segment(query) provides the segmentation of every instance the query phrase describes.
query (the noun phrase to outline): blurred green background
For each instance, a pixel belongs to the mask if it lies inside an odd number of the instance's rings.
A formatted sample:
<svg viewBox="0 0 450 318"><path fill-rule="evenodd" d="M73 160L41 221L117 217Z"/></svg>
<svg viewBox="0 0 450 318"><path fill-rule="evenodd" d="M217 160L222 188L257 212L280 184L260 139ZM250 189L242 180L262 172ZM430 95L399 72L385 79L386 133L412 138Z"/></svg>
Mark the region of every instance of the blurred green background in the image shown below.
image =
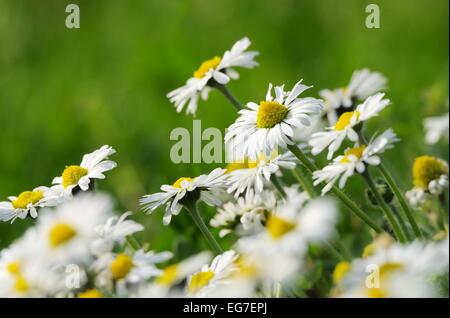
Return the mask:
<svg viewBox="0 0 450 318"><path fill-rule="evenodd" d="M424 144L422 121L425 116L438 115L447 111L448 79L448 0L392 0L378 1L306 0L255 1L205 0L162 1L76 0L0 0L0 200L40 185L48 185L54 176L59 175L67 164L78 164L83 154L105 144L113 145L118 151L113 158L120 165L98 184L100 189L113 193L119 211L137 211L134 217L145 222L146 231L138 237L152 243L153 247L175 249L187 252L192 248L206 247L185 214L173 219L173 226L162 227L162 210L149 217L139 211L138 198L147 193L156 192L161 184L171 183L180 176L190 176L209 171L214 166L202 165L177 165L170 162L169 151L173 143L169 139L170 131L177 126L192 129L192 118L176 112L165 96L167 92L183 84L203 60L220 55L238 39L247 36L253 41L252 49L260 51L259 67L253 70L241 70L241 79L230 84L231 89L241 101L260 100L265 94L268 82L283 83L290 87L300 78L316 87L310 93L316 96L319 89L343 86L347 84L354 69L365 67L385 73L389 80L388 96L394 104L370 124L372 131L393 127L402 139L396 150L386 153L388 164L404 189L410 188L410 168L414 157L428 152L448 159L447 143L429 147ZM235 111L218 92L213 92L208 102L200 103L197 119L202 119L203 128L211 127L226 128L236 117ZM0 247L4 247L20 235L33 222L17 220L14 224L0 224ZM381 13L381 29L365 28L365 6L370 3L378 3ZM81 10L81 29L67 29L65 8L68 3L78 3ZM350 193L361 193L361 184L358 178L352 178ZM192 247L191 240L198 242L197 247Z"/></svg>

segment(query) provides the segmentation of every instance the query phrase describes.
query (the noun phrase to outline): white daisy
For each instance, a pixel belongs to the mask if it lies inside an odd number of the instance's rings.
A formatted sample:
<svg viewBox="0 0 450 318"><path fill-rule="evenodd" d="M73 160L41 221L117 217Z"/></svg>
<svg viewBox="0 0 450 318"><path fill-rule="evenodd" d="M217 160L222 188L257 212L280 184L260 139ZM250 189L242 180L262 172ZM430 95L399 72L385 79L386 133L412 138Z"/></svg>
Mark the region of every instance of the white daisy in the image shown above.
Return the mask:
<svg viewBox="0 0 450 318"><path fill-rule="evenodd" d="M162 270L162 274L155 279L155 283L162 286L169 288L174 285L178 284L197 271L200 270L203 265L211 260L211 254L208 252L202 252L185 259L178 263L170 265L166 267Z"/></svg>
<svg viewBox="0 0 450 318"><path fill-rule="evenodd" d="M230 250L223 253L215 257L210 264L204 265L201 270L193 274L188 278L187 289L188 296L201 297L207 297L216 288L221 285L229 283L232 276L238 269L236 262L238 256L234 251Z"/></svg>
<svg viewBox="0 0 450 318"><path fill-rule="evenodd" d="M357 100L362 100L384 89L387 81L385 77L380 73L376 72L372 72L368 69L363 69L361 70L357 70L353 72L350 82L347 87L334 89L334 90L325 89L320 91L319 94L324 100L325 111L326 111L330 125L334 125L338 118L338 110L340 109L351 108L355 104Z"/></svg>
<svg viewBox="0 0 450 318"><path fill-rule="evenodd" d="M293 169L296 167L297 161L296 157L289 151L279 155L275 150L269 155L259 154L258 158L254 160L242 160L242 161L229 164L227 170L227 175L228 193L234 193L235 197L237 197L245 192L254 191L255 193L259 193L263 191L265 185L269 183L271 176L280 172L280 168L289 169Z"/></svg>
<svg viewBox="0 0 450 318"><path fill-rule="evenodd" d="M265 100L258 104L251 102L247 104L247 108L239 111L240 117L229 127L225 137L225 142L233 147L241 147L243 152L251 159L256 159L260 153L268 155L278 147L285 148L289 145L293 144L294 129L310 126L310 116L321 113L322 107L322 101L311 97L303 98L298 98L299 94L311 87L301 84L300 80L289 93L284 91L284 86L275 86L275 99L272 95L272 84L270 84Z"/></svg>
<svg viewBox="0 0 450 318"><path fill-rule="evenodd" d="M91 247L94 254L99 255L107 252L111 252L114 247L116 243L123 245L125 243L126 237L134 233L144 230L144 227L140 224L136 222L131 220L125 219L133 213L129 212L123 214L119 218L118 216L114 216L108 219L105 224L98 225L95 229L98 235L98 236L92 243Z"/></svg>
<svg viewBox="0 0 450 318"><path fill-rule="evenodd" d="M163 222L166 226L169 224L173 215L178 215L183 207L183 200L195 201L200 200L212 206L217 206L221 204L221 202L215 193L216 191L223 190L225 186L225 178L224 174L226 170L218 168L206 175L201 175L195 178L184 177L180 178L173 183L173 185L165 185L161 186L162 192L147 195L141 198L140 202L144 207L145 211L152 212L157 208L163 205L166 205L166 212L163 218Z"/></svg>
<svg viewBox="0 0 450 318"><path fill-rule="evenodd" d="M356 145L352 148L345 149L344 155L337 156L333 161L333 162L326 166L324 168L313 173L314 185L317 185L323 182L327 182L326 186L322 189L322 194L327 193L339 179L339 187L343 188L348 178L356 172L361 173L365 171L367 165L379 165L381 161L379 155L383 153L384 151L393 147L393 143L400 141L392 130L393 129L389 129L375 138L366 145Z"/></svg>
<svg viewBox="0 0 450 318"><path fill-rule="evenodd" d="M87 261L91 258L91 251L90 247L93 240L97 238L96 226L105 223L108 217L112 216L112 204L111 200L108 196L101 194L84 194L77 197L72 200L62 204L55 210L43 210L40 217L37 225L38 239L36 243L37 247L46 259L56 264L61 264L76 263L81 264Z"/></svg>
<svg viewBox="0 0 450 318"><path fill-rule="evenodd" d="M246 192L245 196L238 197L235 202L231 201L226 203L220 208L217 211L216 215L211 219L210 224L212 226L220 229L219 236L223 237L234 231L240 236L244 235L251 234L261 229L267 218L267 213L275 208L277 203L275 194L271 191L266 191L256 194L251 190Z"/></svg>
<svg viewBox="0 0 450 318"><path fill-rule="evenodd" d="M441 116L425 118L424 121L424 125L426 132L425 140L429 144L435 144L442 138L449 139L449 113Z"/></svg>
<svg viewBox="0 0 450 318"><path fill-rule="evenodd" d="M338 287L339 291L338 296L343 297L371 297L375 298L418 297L432 297L437 296L431 280L434 276L448 273L448 240L438 243L425 243L417 241L407 245L394 244L384 249L379 249L372 255L362 259L354 260L350 265L347 271L340 281Z"/></svg>
<svg viewBox="0 0 450 318"><path fill-rule="evenodd" d="M406 195L411 205L417 207L421 205L433 196L438 196L444 192L449 186L449 170L448 163L441 159L432 156L424 155L425 156L420 156L415 159L412 170L414 187L406 193Z"/></svg>
<svg viewBox="0 0 450 318"><path fill-rule="evenodd" d="M126 285L139 283L145 281L150 278L159 276L163 274L163 271L157 268L155 264L158 264L166 261L173 256L171 252L163 252L157 253L153 251L146 252L142 249L132 253L123 252L118 254L111 253L103 255L93 263L93 267L94 271L98 272L97 282L100 286L111 287L114 281L123 292L127 289Z"/></svg>
<svg viewBox="0 0 450 318"><path fill-rule="evenodd" d="M230 51L226 51L222 57L217 56L202 63L198 70L196 70L191 78L187 80L185 85L167 94L167 96L170 100L175 105L177 112L181 112L187 103L187 113L195 114L197 110L197 106L199 97L206 101L211 86L216 84L225 85L232 79L239 79L239 74L234 69L234 67L252 68L258 65L253 59L260 53L253 51L245 52L251 43L248 38L243 38L234 44Z"/></svg>
<svg viewBox="0 0 450 318"><path fill-rule="evenodd" d="M328 154L327 159L330 160L334 154L340 147L345 138L347 138L354 142L358 141L358 135L354 128L359 124L375 116L391 103L388 99L383 99L384 95L383 93L378 93L378 94L368 97L363 104L358 105L354 111L343 113L334 126L328 128L327 131L314 133L309 143L312 148L311 152L314 156L318 154L328 147Z"/></svg>
<svg viewBox="0 0 450 318"><path fill-rule="evenodd" d="M247 254L259 253L270 259L279 253L285 253L295 255L303 255L309 243L314 242L320 242L330 237L333 232L337 217L337 210L334 201L326 198L315 199L305 204L304 200L305 196L299 195L299 197L294 199L287 199L274 210L269 216L263 232L252 236L241 238L238 243L239 250Z"/></svg>
<svg viewBox="0 0 450 318"><path fill-rule="evenodd" d="M2 250L0 254L0 297L46 297L53 296L58 292L64 288L63 283L64 281L61 276L41 254L37 244L38 238L35 228L29 228L21 238L6 249Z"/></svg>
<svg viewBox="0 0 450 318"><path fill-rule="evenodd" d="M41 186L36 188L31 191L25 191L18 195L9 197L9 201L0 202L0 221L11 221L12 224L16 218L23 219L29 215L33 218L37 217L39 208L54 206L60 202L60 191L55 187L48 188L48 187Z"/></svg>
<svg viewBox="0 0 450 318"><path fill-rule="evenodd" d="M115 168L117 166L115 162L107 159L108 157L116 152L112 147L105 145L91 153L84 155L80 165L71 165L66 167L61 176L53 179L53 184L56 184L63 191L66 196L70 196L72 194L72 190L77 187L83 191L87 191L92 184L90 179L103 179L106 177L103 173Z"/></svg>

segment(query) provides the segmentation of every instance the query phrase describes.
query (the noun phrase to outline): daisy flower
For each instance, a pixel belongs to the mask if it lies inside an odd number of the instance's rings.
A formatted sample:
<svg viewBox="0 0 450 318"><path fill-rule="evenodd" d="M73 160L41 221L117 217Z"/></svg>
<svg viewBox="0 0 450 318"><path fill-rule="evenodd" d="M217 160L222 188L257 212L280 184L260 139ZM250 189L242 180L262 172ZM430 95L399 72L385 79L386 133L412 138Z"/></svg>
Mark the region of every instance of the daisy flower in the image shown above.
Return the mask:
<svg viewBox="0 0 450 318"><path fill-rule="evenodd" d="M260 193L256 193L250 190L243 196L237 198L235 202L231 201L226 203L220 208L217 211L216 215L211 219L210 224L212 226L220 229L219 236L223 237L233 232L233 231L240 235L250 234L261 229L263 224L266 222L268 212L273 210L276 206L277 201L274 192L270 191L264 191Z"/></svg>
<svg viewBox="0 0 450 318"><path fill-rule="evenodd" d="M197 271L201 269L204 264L210 261L212 255L208 252L203 252L192 256L178 263L170 265L166 267L162 270L162 274L155 279L155 283L164 287L169 288L173 286L178 284Z"/></svg>
<svg viewBox="0 0 450 318"><path fill-rule="evenodd" d="M1 251L0 256L0 297L46 297L53 296L63 288L62 282L64 281L60 275L52 268L50 263L41 255L37 245L38 237L35 228L30 228L23 236L9 247Z"/></svg>
<svg viewBox="0 0 450 318"><path fill-rule="evenodd" d="M248 38L243 38L234 44L231 50L225 52L222 57L216 56L209 60L204 61L197 70L193 73L193 77L187 80L185 85L168 93L167 96L171 102L175 105L177 112L181 112L187 103L186 113L196 114L199 97L206 101L208 94L211 87L218 84L223 85L227 84L232 79L238 79L239 75L233 67L253 68L259 64L253 60L259 53L255 51L246 51L251 43Z"/></svg>
<svg viewBox="0 0 450 318"><path fill-rule="evenodd" d="M390 298L405 297L432 297L436 296L436 290L432 284L432 278L438 275L442 275L448 272L448 240L437 243L425 243L417 241L407 245L394 244L384 249L379 249L372 255L362 259L358 259L349 264L347 269L338 280L338 297Z"/></svg>
<svg viewBox="0 0 450 318"><path fill-rule="evenodd" d="M246 105L247 109L239 111L240 117L229 127L225 137L225 142L233 147L237 145L242 148L243 153L247 155L251 160L256 159L261 153L268 155L278 147L285 148L289 145L293 144L294 129L311 125L310 116L321 113L322 107L321 100L309 97L305 98L297 98L301 93L310 88L299 81L295 85L291 91L285 92L284 85L275 87L275 97L272 96L272 84L270 84L265 100L258 104L251 102Z"/></svg>
<svg viewBox="0 0 450 318"><path fill-rule="evenodd" d="M441 116L425 118L423 123L425 128L426 134L425 139L428 144L435 144L442 138L449 139L449 113Z"/></svg>
<svg viewBox="0 0 450 318"><path fill-rule="evenodd" d="M234 193L235 197L237 197L245 192L254 191L255 193L259 193L263 191L264 187L270 180L271 176L280 172L280 168L289 169L295 169L297 162L296 158L292 153L288 152L279 155L277 151L272 151L270 155L266 155L262 153L258 155L257 159L253 160L246 159L229 164L227 168L227 175L228 193Z"/></svg>
<svg viewBox="0 0 450 318"><path fill-rule="evenodd" d="M335 152L339 149L343 141L347 138L351 141L355 142L358 141L358 134L354 127L359 124L366 121L371 118L376 116L386 107L391 103L388 99L383 99L384 95L382 92L366 98L363 104L358 105L354 111L346 112L341 115L335 125L323 132L319 132L312 134L309 144L312 148L311 152L314 156L318 154L328 147L328 154L327 159L330 160Z"/></svg>
<svg viewBox="0 0 450 318"><path fill-rule="evenodd" d="M97 226L104 223L112 214L112 204L111 200L108 196L101 194L83 194L73 200L61 204L55 211L51 210L43 210L37 226L38 238L37 247L43 254L45 258L56 264L81 263L88 261L91 257L91 251L90 247L93 240L97 238L97 234L96 230Z"/></svg>
<svg viewBox="0 0 450 318"><path fill-rule="evenodd" d="M150 213L160 206L166 205L166 212L163 218L164 225L168 225L171 221L172 215L178 215L183 207L183 202L200 200L212 206L217 206L221 204L216 192L224 189L225 185L224 169L218 168L206 175L201 175L195 178L183 177L178 179L171 185L165 185L161 186L162 192L148 195L141 198L140 203L144 206L144 210Z"/></svg>
<svg viewBox="0 0 450 318"><path fill-rule="evenodd" d="M126 237L140 231L144 230L144 227L140 224L136 222L131 220L127 220L127 217L131 215L131 212L128 212L121 215L120 217L116 216L111 217L107 220L105 224L98 225L95 229L98 235L98 236L92 243L91 247L94 254L99 255L107 252L111 252L114 247L116 243L123 245L125 243Z"/></svg>
<svg viewBox="0 0 450 318"><path fill-rule="evenodd" d="M55 187L50 188L42 186L36 188L31 191L25 191L18 195L9 197L9 201L0 202L0 221L11 221L11 224L16 218L25 219L29 215L33 218L37 217L39 208L54 206L60 202L60 191Z"/></svg>
<svg viewBox="0 0 450 318"><path fill-rule="evenodd" d="M258 251L269 256L280 251L297 254L302 254L309 243L314 242L320 242L329 238L334 231L334 227L337 216L337 210L334 201L326 198L315 199L305 203L305 197L299 194L297 199L288 199L283 202L270 214L267 220L264 231L256 235L239 239L240 250L245 252Z"/></svg>
<svg viewBox="0 0 450 318"><path fill-rule="evenodd" d="M69 196L72 194L72 190L78 187L83 191L87 191L91 185L91 179L104 179L105 177L104 172L114 169L117 165L114 161L108 160L108 157L116 152L113 148L107 145L105 145L91 153L84 155L80 165L70 165L65 168L61 176L53 179L53 184L56 184L64 193L64 195Z"/></svg>
<svg viewBox="0 0 450 318"><path fill-rule="evenodd" d="M223 253L215 257L210 264L204 265L201 270L193 274L188 278L187 287L187 292L189 296L200 297L206 297L216 288L221 285L229 283L233 273L235 273L238 269L236 262L238 255L232 250Z"/></svg>
<svg viewBox="0 0 450 318"><path fill-rule="evenodd" d="M132 254L124 252L117 254L111 253L105 254L95 261L92 268L99 273L97 277L98 283L101 286L111 287L113 282L120 285L116 286L125 292L127 285L140 283L152 277L156 277L162 275L163 271L157 268L155 264L165 262L173 256L171 252L163 252L157 253L153 251L146 252L141 249Z"/></svg>
<svg viewBox="0 0 450 318"><path fill-rule="evenodd" d="M406 193L406 195L411 205L416 207L421 205L428 199L433 196L437 196L443 193L449 187L449 170L448 163L441 159L425 155L416 158L414 162L412 171L414 188Z"/></svg>
<svg viewBox="0 0 450 318"><path fill-rule="evenodd" d="M345 149L344 155L337 156L333 161L333 162L326 166L324 168L313 173L314 185L317 185L323 182L327 183L325 187L322 190L322 195L328 192L339 179L339 187L343 188L348 178L356 172L361 173L365 171L367 165L379 165L381 161L379 155L385 152L385 150L393 148L393 144L399 140L394 132L390 128L380 135L374 138L366 145L356 145L352 148Z"/></svg>
<svg viewBox="0 0 450 318"><path fill-rule="evenodd" d="M387 81L385 77L380 73L376 72L372 72L368 69L364 69L360 70L357 70L353 72L350 82L347 87L334 89L334 90L325 89L320 91L319 94L324 100L325 111L326 111L330 124L334 124L337 120L341 109L351 108L357 100L363 100L372 95L384 89Z"/></svg>

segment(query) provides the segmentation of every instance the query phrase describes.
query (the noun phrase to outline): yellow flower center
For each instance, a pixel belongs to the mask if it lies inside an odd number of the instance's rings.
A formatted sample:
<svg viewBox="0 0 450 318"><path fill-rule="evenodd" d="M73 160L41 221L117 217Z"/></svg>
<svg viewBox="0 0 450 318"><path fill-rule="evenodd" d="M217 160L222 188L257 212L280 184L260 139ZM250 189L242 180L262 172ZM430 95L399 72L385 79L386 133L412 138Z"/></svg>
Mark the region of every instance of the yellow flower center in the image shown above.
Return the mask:
<svg viewBox="0 0 450 318"><path fill-rule="evenodd" d="M340 261L336 266L333 273L333 282L336 284L338 284L345 276L349 271L351 269L351 265L350 263L345 261Z"/></svg>
<svg viewBox="0 0 450 318"><path fill-rule="evenodd" d="M353 112L345 112L341 114L338 120L335 125L335 130L339 131L343 130L349 125L352 118L355 113L357 119L359 118L360 114L360 112L359 111L355 111Z"/></svg>
<svg viewBox="0 0 450 318"><path fill-rule="evenodd" d="M66 167L62 174L62 183L64 188L66 188L72 185L76 185L80 179L88 174L88 170L82 167L76 165L72 165Z"/></svg>
<svg viewBox="0 0 450 318"><path fill-rule="evenodd" d="M280 238L294 229L296 225L293 223L283 219L272 213L268 219L266 227L267 227L267 231L268 231L272 238L276 239Z"/></svg>
<svg viewBox="0 0 450 318"><path fill-rule="evenodd" d="M20 272L21 267L19 262L12 262L7 264L6 268L9 273L15 276L17 276L21 273Z"/></svg>
<svg viewBox="0 0 450 318"><path fill-rule="evenodd" d="M111 272L113 278L117 280L124 278L129 273L133 266L133 263L131 259L128 255L124 254L119 254L111 264L110 268Z"/></svg>
<svg viewBox="0 0 450 318"><path fill-rule="evenodd" d="M23 294L27 292L29 289L29 285L25 278L22 276L18 276L15 281L14 286L14 290L15 288L16 292Z"/></svg>
<svg viewBox="0 0 450 318"><path fill-rule="evenodd" d="M368 298L386 298L386 292L380 288L370 288L368 291Z"/></svg>
<svg viewBox="0 0 450 318"><path fill-rule="evenodd" d="M448 167L443 160L430 156L421 156L416 158L413 165L413 181L414 185L423 189L427 189L429 184L433 180L437 179L443 174L448 174Z"/></svg>
<svg viewBox="0 0 450 318"><path fill-rule="evenodd" d="M347 149L344 153L344 157L340 160L342 164L343 163L349 163L350 161L349 156L353 155L354 156L358 158L358 159L361 158L366 147L365 145L361 145L361 146L349 149Z"/></svg>
<svg viewBox="0 0 450 318"><path fill-rule="evenodd" d="M17 198L11 202L13 207L16 209L26 209L29 204L35 204L39 202L39 201L43 199L44 195L42 191L23 191Z"/></svg>
<svg viewBox="0 0 450 318"><path fill-rule="evenodd" d="M175 188L181 188L182 182L186 181L191 182L193 181L193 178L186 177L182 177L178 179L172 184L174 185L171 185Z"/></svg>
<svg viewBox="0 0 450 318"><path fill-rule="evenodd" d="M54 248L66 243L72 239L76 234L76 232L74 228L67 224L61 223L54 225L50 230L49 235L50 245Z"/></svg>
<svg viewBox="0 0 450 318"><path fill-rule="evenodd" d="M103 295L99 290L95 289L90 289L83 292L79 293L78 292L77 298L103 298Z"/></svg>
<svg viewBox="0 0 450 318"><path fill-rule="evenodd" d="M193 74L193 76L199 79L205 76L205 75L210 69L214 69L215 68L219 65L221 61L221 57L215 56L214 58L204 61L200 66Z"/></svg>
<svg viewBox="0 0 450 318"><path fill-rule="evenodd" d="M178 277L178 266L179 265L175 264L165 268L163 271L163 274L156 279L157 283L165 286L169 286L173 284L176 281Z"/></svg>
<svg viewBox="0 0 450 318"><path fill-rule="evenodd" d="M215 276L214 272L210 270L207 270L209 271L200 272L193 274L191 278L189 283L188 288L189 293L195 293L208 284L211 279Z"/></svg>
<svg viewBox="0 0 450 318"><path fill-rule="evenodd" d="M227 164L226 173L229 173L236 170L253 168L257 167L258 163L257 161L249 161L248 158L245 158L244 161L235 162Z"/></svg>
<svg viewBox="0 0 450 318"><path fill-rule="evenodd" d="M288 112L288 108L280 103L269 101L261 101L259 107L257 115L257 128L271 128L280 123L284 120Z"/></svg>
<svg viewBox="0 0 450 318"><path fill-rule="evenodd" d="M384 285L383 280L385 281L388 277L390 275L394 272L403 268L403 265L400 263L392 262L388 262L379 267L379 282L380 286ZM372 288L368 288L367 294L368 293L368 298L386 298L387 296L387 292L381 288L377 288L376 287Z"/></svg>

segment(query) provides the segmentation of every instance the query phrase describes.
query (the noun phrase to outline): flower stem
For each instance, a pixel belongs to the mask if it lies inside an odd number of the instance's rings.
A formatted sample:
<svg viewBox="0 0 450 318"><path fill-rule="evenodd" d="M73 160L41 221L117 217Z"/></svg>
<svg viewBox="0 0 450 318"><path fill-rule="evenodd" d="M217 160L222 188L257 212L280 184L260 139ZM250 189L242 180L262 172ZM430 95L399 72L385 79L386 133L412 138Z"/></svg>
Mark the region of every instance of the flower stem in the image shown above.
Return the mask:
<svg viewBox="0 0 450 318"><path fill-rule="evenodd" d="M230 91L225 85L217 84L213 86L218 89L231 103L238 111L242 109L243 107L241 103L236 99Z"/></svg>
<svg viewBox="0 0 450 318"><path fill-rule="evenodd" d="M378 233L384 232L383 231L380 226L379 226L363 211L342 191L338 187L334 186L331 190L351 211L365 222L369 226ZM294 154L307 169L311 173L319 169L314 163L310 161L296 145L288 145L288 149Z"/></svg>
<svg viewBox="0 0 450 318"><path fill-rule="evenodd" d="M389 206L393 212L402 230L405 235L407 240L411 241L414 239L412 238L410 233L402 216L396 207L395 204L391 203Z"/></svg>
<svg viewBox="0 0 450 318"><path fill-rule="evenodd" d="M376 199L379 205L383 211L398 240L403 243L407 241L404 234L401 230L398 224L392 211L382 197L379 192L367 169L362 175Z"/></svg>
<svg viewBox="0 0 450 318"><path fill-rule="evenodd" d="M413 230L415 235L419 238L424 237L418 226L412 214L412 212L406 200L393 178L387 169L380 163L378 166L378 168L381 173L392 190L397 198Z"/></svg>
<svg viewBox="0 0 450 318"><path fill-rule="evenodd" d="M183 205L189 213L196 224L213 250L216 254L220 254L224 252L213 236L207 227L202 218L199 212L195 201L191 203L187 203Z"/></svg>
<svg viewBox="0 0 450 318"><path fill-rule="evenodd" d="M140 249L142 247L140 243L133 234L126 236L126 239L130 246L136 251Z"/></svg>
<svg viewBox="0 0 450 318"><path fill-rule="evenodd" d="M283 198L286 198L286 193L283 188L278 177L277 176L273 174L270 179L272 183Z"/></svg>
<svg viewBox="0 0 450 318"><path fill-rule="evenodd" d="M299 183L303 189L303 190L307 192L310 197L312 198L317 196L315 189L311 183L311 180L307 177L302 169L302 167L297 168L299 169L296 168L292 170L292 173Z"/></svg>

